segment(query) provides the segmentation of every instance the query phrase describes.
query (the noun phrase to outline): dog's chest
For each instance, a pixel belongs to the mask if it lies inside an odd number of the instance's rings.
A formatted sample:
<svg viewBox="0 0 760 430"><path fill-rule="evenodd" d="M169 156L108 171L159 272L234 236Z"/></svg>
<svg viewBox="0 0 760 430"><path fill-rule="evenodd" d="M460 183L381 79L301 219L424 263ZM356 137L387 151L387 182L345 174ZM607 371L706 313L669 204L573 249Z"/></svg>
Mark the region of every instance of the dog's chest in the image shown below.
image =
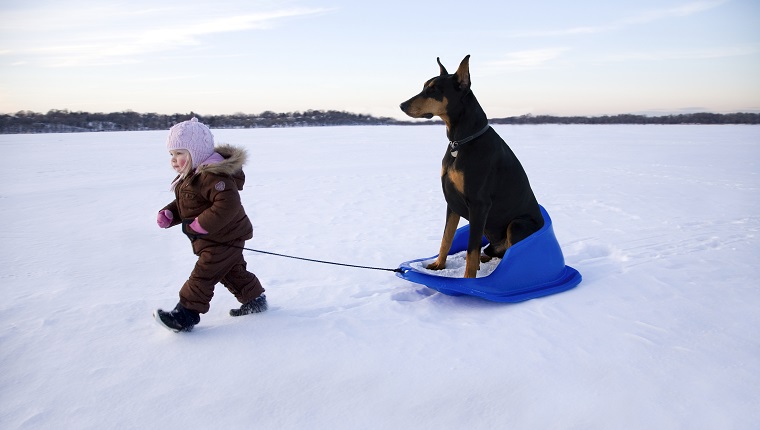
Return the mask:
<svg viewBox="0 0 760 430"><path fill-rule="evenodd" d="M489 179L493 172L489 163L479 157L480 152L469 149L461 152L456 158L447 152L442 161L441 179L444 196L450 207L462 215L473 202L489 198L490 192L483 194L484 190L489 188Z"/></svg>
<svg viewBox="0 0 760 430"><path fill-rule="evenodd" d="M464 189L465 179L464 172L453 168L448 168L444 167L441 174L442 178L442 182L447 195L450 191L454 191L462 195L464 194Z"/></svg>
<svg viewBox="0 0 760 430"><path fill-rule="evenodd" d="M454 205L459 206L465 203L465 174L461 161L447 153L442 162L441 178L444 195L449 205Z"/></svg>

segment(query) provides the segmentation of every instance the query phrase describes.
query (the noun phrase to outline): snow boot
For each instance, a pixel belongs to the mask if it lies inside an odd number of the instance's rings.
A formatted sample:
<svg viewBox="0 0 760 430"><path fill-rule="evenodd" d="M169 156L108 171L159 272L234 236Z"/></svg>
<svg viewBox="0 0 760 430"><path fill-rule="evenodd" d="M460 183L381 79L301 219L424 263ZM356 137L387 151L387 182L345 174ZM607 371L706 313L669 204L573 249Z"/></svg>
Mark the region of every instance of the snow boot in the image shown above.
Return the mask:
<svg viewBox="0 0 760 430"><path fill-rule="evenodd" d="M267 310L268 306L266 299L266 296L263 294L258 297L244 304L238 309L231 309L229 312L231 316L238 316L247 315L253 313L259 313Z"/></svg>
<svg viewBox="0 0 760 430"><path fill-rule="evenodd" d="M168 312L159 309L155 311L153 315L157 322L166 328L175 332L185 331L187 332L191 331L196 324L201 320L198 312L185 308L179 302L172 311Z"/></svg>

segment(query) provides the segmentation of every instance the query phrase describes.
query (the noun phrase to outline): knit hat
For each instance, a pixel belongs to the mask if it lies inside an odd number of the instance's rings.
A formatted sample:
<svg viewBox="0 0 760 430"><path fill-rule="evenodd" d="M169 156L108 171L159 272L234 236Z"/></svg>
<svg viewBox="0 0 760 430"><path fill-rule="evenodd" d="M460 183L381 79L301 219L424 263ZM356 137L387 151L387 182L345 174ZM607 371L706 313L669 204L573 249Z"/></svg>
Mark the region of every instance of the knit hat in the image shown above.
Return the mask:
<svg viewBox="0 0 760 430"><path fill-rule="evenodd" d="M195 168L202 163L214 153L214 139L212 134L207 126L199 122L197 118L193 117L192 119L185 121L179 123L170 128L167 140L167 150L185 149L190 153L192 161L192 168Z"/></svg>

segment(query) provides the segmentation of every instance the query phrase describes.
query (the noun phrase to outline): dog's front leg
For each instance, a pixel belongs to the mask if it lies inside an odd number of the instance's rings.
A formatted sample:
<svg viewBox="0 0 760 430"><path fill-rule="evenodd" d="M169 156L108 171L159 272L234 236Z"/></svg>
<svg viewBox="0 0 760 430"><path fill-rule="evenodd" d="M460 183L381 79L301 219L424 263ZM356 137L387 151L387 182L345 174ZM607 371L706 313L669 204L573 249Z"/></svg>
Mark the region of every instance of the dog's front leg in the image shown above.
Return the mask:
<svg viewBox="0 0 760 430"><path fill-rule="evenodd" d="M470 225L467 253L464 278L475 278L480 267L480 261L481 247L484 233L485 223L488 211L487 207L482 208L471 206L469 215Z"/></svg>
<svg viewBox="0 0 760 430"><path fill-rule="evenodd" d="M457 229L460 218L460 215L451 210L451 208L447 206L445 229L441 243L439 254L435 262L428 265L426 269L435 270L441 270L445 268L446 260L451 247L454 236Z"/></svg>

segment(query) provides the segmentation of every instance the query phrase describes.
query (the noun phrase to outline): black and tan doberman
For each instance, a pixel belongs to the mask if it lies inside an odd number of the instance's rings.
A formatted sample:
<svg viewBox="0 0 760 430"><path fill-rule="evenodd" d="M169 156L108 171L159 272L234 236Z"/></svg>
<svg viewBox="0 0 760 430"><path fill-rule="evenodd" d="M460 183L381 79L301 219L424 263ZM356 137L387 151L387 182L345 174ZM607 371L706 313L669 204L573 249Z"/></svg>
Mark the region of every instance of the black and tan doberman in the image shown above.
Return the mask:
<svg viewBox="0 0 760 430"><path fill-rule="evenodd" d="M471 90L468 55L462 61L456 73L450 75L438 59L441 74L425 82L422 92L401 104L400 109L412 118L425 118L440 117L446 125L449 145L443 158L441 176L443 191L447 205L445 226L438 259L427 268L439 270L444 268L454 235L461 217L467 218L470 224L466 261L465 278L475 278L481 261L486 261L493 257L502 257L508 248L541 228L544 222L537 200L530 186L528 178L520 162L506 143L489 124L485 113ZM481 245L484 234L490 243L481 258Z"/></svg>

